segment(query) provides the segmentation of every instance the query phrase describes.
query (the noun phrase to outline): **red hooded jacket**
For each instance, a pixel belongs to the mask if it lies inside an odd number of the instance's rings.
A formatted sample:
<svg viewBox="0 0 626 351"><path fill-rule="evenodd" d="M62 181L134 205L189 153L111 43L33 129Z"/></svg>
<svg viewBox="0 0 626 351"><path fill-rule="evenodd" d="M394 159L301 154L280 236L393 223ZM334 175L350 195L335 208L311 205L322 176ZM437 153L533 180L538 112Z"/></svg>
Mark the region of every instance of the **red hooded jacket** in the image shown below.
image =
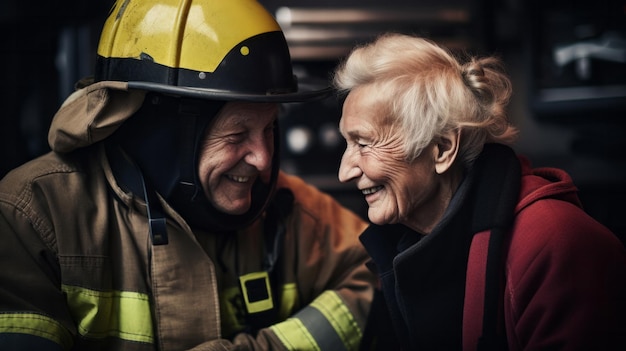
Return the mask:
<svg viewBox="0 0 626 351"><path fill-rule="evenodd" d="M581 204L576 194L577 189L566 172L553 168L532 169L527 159L521 158L522 174L520 197L515 209L515 218L511 234L505 244L505 275L503 303L508 350L626 350L626 256L624 249L614 234L583 212ZM469 256L463 325L463 350L473 350L482 331L481 324L475 322L482 320L483 307L485 261L489 232L485 231L474 235Z"/></svg>
<svg viewBox="0 0 626 351"><path fill-rule="evenodd" d="M369 324L364 333L363 350L506 350L626 350L626 250L616 235L584 212L576 195L577 189L565 171L551 168L532 169L527 160L514 154L513 150L503 145L488 144L467 174L452 199L442 219L429 235L421 235L401 225L372 225L359 237L372 258L370 268L378 274L381 289L375 298Z"/></svg>

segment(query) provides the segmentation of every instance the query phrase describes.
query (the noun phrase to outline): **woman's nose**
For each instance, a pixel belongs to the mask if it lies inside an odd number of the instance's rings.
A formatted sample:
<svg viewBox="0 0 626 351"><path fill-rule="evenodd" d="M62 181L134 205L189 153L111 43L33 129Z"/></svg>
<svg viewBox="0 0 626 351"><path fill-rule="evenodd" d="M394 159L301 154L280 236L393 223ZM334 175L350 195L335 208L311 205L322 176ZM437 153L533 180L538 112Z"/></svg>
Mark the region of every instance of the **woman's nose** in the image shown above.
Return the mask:
<svg viewBox="0 0 626 351"><path fill-rule="evenodd" d="M342 156L340 165L338 173L338 177L340 182L348 182L360 176L362 173L360 169L355 161L355 156L347 149L345 150Z"/></svg>

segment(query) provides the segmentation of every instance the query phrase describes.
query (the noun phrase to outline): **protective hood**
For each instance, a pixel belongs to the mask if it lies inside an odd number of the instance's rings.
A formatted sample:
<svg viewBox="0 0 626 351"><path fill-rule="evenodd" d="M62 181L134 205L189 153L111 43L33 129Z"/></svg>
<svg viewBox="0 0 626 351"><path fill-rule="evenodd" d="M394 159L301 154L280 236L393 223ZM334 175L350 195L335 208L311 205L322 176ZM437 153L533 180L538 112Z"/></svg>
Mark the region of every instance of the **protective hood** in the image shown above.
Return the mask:
<svg viewBox="0 0 626 351"><path fill-rule="evenodd" d="M89 85L87 80L79 83L79 89L69 96L54 116L49 130L48 141L52 150L61 153L69 152L82 147L88 146L105 139L115 132L121 124L134 114L142 106L146 92L138 90L128 90L127 83L119 82L104 81Z"/></svg>
<svg viewBox="0 0 626 351"><path fill-rule="evenodd" d="M156 191L163 198L193 227L214 231L228 231L240 229L259 217L273 196L279 168L278 151L274 155L269 183L257 182L253 189L253 203L248 213L235 216L222 213L213 208L203 194L197 172L198 145L203 132L225 102L193 99L182 103L179 98L173 98L131 89L124 83L104 81L83 87L70 96L55 115L49 133L49 143L54 152L65 153L103 141L107 146L107 154L117 180L127 190L141 197L146 195L140 183L135 182L130 174L136 171L131 168L137 166L149 189ZM187 108L198 106L202 111L180 110L183 105ZM131 164L124 161L125 155L130 156ZM155 105L155 98L162 100Z"/></svg>

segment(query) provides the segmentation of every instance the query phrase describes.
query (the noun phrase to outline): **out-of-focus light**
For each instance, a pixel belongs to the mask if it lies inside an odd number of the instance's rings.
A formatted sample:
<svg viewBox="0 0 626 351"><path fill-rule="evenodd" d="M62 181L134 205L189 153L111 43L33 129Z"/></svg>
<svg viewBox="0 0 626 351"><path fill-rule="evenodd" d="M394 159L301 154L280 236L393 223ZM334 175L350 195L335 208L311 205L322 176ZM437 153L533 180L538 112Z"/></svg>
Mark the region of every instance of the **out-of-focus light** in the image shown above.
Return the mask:
<svg viewBox="0 0 626 351"><path fill-rule="evenodd" d="M329 149L333 149L337 147L341 142L342 138L335 123L327 123L320 126L319 131L319 138L321 143L325 148Z"/></svg>
<svg viewBox="0 0 626 351"><path fill-rule="evenodd" d="M313 134L309 128L300 126L296 126L291 128L287 130L286 135L287 147L290 152L296 154L302 154L306 152L311 148L313 139Z"/></svg>

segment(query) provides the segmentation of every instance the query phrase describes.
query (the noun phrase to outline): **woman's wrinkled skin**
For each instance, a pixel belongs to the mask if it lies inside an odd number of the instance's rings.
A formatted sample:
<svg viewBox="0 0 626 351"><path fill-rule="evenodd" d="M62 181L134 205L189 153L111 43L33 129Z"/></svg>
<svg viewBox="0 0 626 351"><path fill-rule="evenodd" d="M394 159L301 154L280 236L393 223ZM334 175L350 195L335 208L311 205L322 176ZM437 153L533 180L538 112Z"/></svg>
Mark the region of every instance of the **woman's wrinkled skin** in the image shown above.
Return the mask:
<svg viewBox="0 0 626 351"><path fill-rule="evenodd" d="M351 91L345 100L340 123L340 130L347 143L346 149L343 155L339 171L339 180L343 182L353 181L364 196L368 204L368 216L370 221L376 224L400 223L424 234L429 233L442 215L454 191L459 178L454 172L449 172L456 153L456 133L450 133L450 139L442 136L441 141L429 143L418 158L410 162L406 160L401 133L398 127L394 127L392 119L387 116L376 96L374 89L369 86L362 86Z"/></svg>

